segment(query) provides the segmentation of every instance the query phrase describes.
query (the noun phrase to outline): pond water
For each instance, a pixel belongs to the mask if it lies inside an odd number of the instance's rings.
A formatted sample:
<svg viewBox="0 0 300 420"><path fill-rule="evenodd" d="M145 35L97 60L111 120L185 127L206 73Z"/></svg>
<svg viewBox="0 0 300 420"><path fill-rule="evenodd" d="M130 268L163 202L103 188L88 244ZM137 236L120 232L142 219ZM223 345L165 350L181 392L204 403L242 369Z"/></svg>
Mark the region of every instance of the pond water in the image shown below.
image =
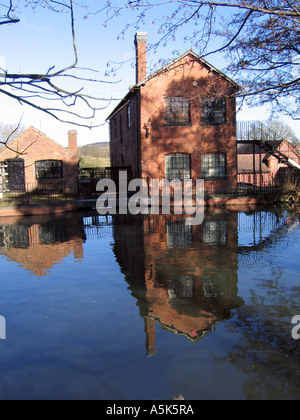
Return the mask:
<svg viewBox="0 0 300 420"><path fill-rule="evenodd" d="M40 217L20 219L0 219L0 314L6 322L5 338L0 341L0 399L78 399L119 400L171 400L180 393L188 400L245 399L300 399L300 341L292 338L292 318L300 313L300 219L280 211L222 211L206 212L204 223L200 226L188 226L182 216L121 216L105 217L92 213L77 213L55 217Z"/></svg>

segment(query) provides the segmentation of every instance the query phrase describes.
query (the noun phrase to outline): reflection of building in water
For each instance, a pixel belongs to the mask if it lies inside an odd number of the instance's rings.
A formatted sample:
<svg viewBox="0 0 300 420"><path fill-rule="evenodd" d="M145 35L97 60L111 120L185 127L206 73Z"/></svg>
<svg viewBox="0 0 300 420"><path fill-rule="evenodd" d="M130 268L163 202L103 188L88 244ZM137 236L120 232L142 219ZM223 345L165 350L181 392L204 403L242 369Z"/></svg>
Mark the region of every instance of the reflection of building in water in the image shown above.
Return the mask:
<svg viewBox="0 0 300 420"><path fill-rule="evenodd" d="M116 218L114 229L115 243L115 254L124 274L137 301L145 321L145 330L147 337L147 351L149 355L155 353L155 324L159 324L162 328L177 334L186 336L189 340L196 342L214 329L217 323L229 319L232 315L232 309L239 307L243 302L237 295L238 219L237 212L207 214L203 225L197 226L186 225L184 218L180 216L148 216L132 219L126 223L120 223L120 216Z"/></svg>
<svg viewBox="0 0 300 420"><path fill-rule="evenodd" d="M5 219L5 224L0 224L0 254L5 255L8 259L17 263L38 277L46 275L48 271L56 264L60 262L72 252L75 259L80 261L83 257L83 244L85 240L85 236L82 224L79 223L77 217L64 215L63 217L51 218L43 217L27 218L17 222L13 219Z"/></svg>

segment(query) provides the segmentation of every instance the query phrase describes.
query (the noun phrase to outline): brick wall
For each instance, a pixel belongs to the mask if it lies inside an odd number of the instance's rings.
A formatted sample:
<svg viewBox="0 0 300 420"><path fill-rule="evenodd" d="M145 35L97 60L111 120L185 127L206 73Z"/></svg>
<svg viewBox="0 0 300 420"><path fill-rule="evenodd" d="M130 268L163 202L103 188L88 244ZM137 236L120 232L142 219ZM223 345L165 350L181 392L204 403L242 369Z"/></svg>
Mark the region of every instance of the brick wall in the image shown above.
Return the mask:
<svg viewBox="0 0 300 420"><path fill-rule="evenodd" d="M140 133L139 108L140 98L138 93L132 93L125 105L113 118L115 121L111 123L110 149L111 159L111 166L115 167L126 166L131 166L132 179L140 178ZM131 107L130 124L128 124L128 107ZM113 128L113 124L115 124L115 128Z"/></svg>
<svg viewBox="0 0 300 420"><path fill-rule="evenodd" d="M142 137L141 141L142 169L143 177L158 178L165 177L165 155L171 153L186 153L191 155L192 179L201 178L201 158L204 153L225 153L227 157L227 175L233 186L236 184L237 164L236 129L236 106L232 88L225 79L210 71L202 65L195 61L188 61L184 59L170 70L151 80L141 89L141 125ZM181 127L165 126L164 98L180 96L190 99L191 103L190 116L190 125ZM227 123L216 126L201 126L201 99L210 96L223 96L227 96L226 105ZM146 138L146 130L142 127L151 119L150 136Z"/></svg>

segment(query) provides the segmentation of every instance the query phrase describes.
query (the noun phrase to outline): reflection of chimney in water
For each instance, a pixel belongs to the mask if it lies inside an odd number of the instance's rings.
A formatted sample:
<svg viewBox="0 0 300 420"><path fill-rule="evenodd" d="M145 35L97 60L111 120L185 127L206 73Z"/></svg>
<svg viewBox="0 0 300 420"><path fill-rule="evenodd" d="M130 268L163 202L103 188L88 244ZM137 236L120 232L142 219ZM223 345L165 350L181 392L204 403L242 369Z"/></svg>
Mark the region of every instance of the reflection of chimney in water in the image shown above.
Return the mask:
<svg viewBox="0 0 300 420"><path fill-rule="evenodd" d="M155 323L156 322L151 319L147 318L144 318L145 323L146 343L147 356L150 357L155 354L157 353L155 342L156 336Z"/></svg>

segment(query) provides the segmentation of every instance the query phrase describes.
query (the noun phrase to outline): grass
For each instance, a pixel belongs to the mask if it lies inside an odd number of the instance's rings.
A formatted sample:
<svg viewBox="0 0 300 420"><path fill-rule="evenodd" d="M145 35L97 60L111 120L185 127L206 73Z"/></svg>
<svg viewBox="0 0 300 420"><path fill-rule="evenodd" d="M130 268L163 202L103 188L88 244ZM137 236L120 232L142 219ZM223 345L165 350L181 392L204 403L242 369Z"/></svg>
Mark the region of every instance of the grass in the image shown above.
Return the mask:
<svg viewBox="0 0 300 420"><path fill-rule="evenodd" d="M110 158L103 158L91 156L85 156L80 158L80 168L92 168L105 167L109 167L110 165Z"/></svg>
<svg viewBox="0 0 300 420"><path fill-rule="evenodd" d="M17 207L31 205L39 205L60 204L72 200L74 197L71 195L66 194L52 195L51 194L47 195L38 195L30 193L21 194L15 195L6 194L3 198L4 199L0 199L0 208L11 207Z"/></svg>
<svg viewBox="0 0 300 420"><path fill-rule="evenodd" d="M87 145L78 148L78 153L80 160L80 168L110 167L110 151L108 143L96 143L94 144Z"/></svg>

